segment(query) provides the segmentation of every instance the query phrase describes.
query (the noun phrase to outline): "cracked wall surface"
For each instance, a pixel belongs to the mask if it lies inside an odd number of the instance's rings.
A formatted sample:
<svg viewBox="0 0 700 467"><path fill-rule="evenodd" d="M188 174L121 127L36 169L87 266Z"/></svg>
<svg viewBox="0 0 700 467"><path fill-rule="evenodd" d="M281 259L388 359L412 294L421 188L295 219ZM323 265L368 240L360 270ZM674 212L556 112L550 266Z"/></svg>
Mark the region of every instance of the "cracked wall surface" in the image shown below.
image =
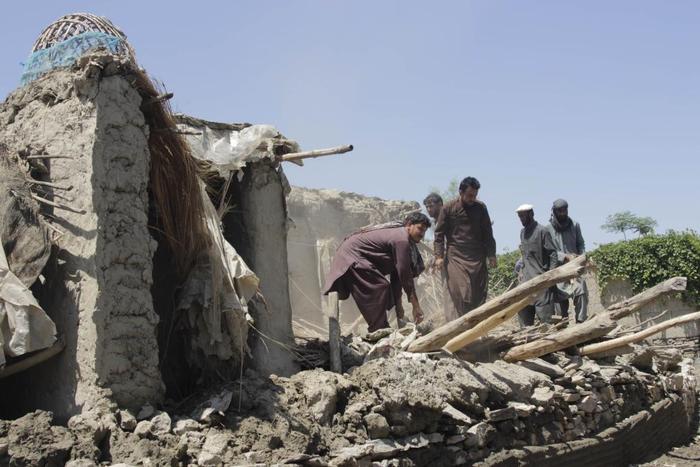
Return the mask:
<svg viewBox="0 0 700 467"><path fill-rule="evenodd" d="M50 264L45 271L46 283L36 292L42 305L55 323L67 348L59 356L24 373L0 382L3 393L11 388L22 393L21 403L29 407L53 410L62 419L111 396L119 403L130 408L161 397L162 385L158 369L158 351L155 332L158 318L154 312L150 290L152 279L152 259L156 246L147 229L149 157L147 139L148 129L140 110L141 98L124 77L117 75L100 78L87 78L79 72L57 71L11 94L0 108L0 138L11 151L66 156L47 160L44 180L74 188L70 191L53 194L53 200L85 212L80 214L60 209L41 207L48 217L63 233L56 241Z"/></svg>

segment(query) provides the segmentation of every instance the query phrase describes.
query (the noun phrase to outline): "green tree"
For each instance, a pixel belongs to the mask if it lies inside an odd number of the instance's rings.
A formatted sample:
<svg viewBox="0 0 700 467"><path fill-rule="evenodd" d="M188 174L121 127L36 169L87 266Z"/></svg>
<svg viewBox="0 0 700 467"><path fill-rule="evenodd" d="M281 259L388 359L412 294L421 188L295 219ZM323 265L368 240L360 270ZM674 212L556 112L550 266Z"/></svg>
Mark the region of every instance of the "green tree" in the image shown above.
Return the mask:
<svg viewBox="0 0 700 467"><path fill-rule="evenodd" d="M453 178L449 183L446 189L442 190L434 186L430 188L430 191L439 194L443 199L446 202L457 197L458 195L458 191L460 180Z"/></svg>
<svg viewBox="0 0 700 467"><path fill-rule="evenodd" d="M606 221L601 227L604 231L611 232L621 232L626 241L626 231L636 232L642 236L654 233L654 229L658 223L652 217L644 217L638 216L629 211L623 211L607 216Z"/></svg>

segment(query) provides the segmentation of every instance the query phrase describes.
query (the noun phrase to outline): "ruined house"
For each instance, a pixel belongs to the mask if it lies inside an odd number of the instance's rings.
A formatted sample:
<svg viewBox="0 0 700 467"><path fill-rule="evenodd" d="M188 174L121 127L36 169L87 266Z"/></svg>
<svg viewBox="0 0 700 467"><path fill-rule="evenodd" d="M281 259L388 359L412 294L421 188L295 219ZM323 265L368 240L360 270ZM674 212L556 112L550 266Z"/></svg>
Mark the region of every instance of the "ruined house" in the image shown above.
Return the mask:
<svg viewBox="0 0 700 467"><path fill-rule="evenodd" d="M40 281L30 284L39 303L55 324L64 351L47 362L0 381L3 394L13 394L1 401L3 413L12 414L35 408L52 410L61 420L110 399L126 407L137 408L146 403L157 403L165 397L181 398L212 374L237 375L248 354L248 325L256 326L258 339L251 342L253 364L264 373L291 374L296 364L272 344L259 344L260 336L282 342L292 340L289 298L287 293L285 179L276 157L297 147L270 127L217 124L181 117L176 121L167 108L168 95L158 90L139 66L124 34L103 18L83 14L66 16L47 28L37 41L20 86L0 105L0 139L5 160L21 175L20 184L53 245ZM238 135L256 135L250 146L239 145L226 164L218 164L222 146L188 143L183 126L202 136L224 135L230 143Z"/></svg>

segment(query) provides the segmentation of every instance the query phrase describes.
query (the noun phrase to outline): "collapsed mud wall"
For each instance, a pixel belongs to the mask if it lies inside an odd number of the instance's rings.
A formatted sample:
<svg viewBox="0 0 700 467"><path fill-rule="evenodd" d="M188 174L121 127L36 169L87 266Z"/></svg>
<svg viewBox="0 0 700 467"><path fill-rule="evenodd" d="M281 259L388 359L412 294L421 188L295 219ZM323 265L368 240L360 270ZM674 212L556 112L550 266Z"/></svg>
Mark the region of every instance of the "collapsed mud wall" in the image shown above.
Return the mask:
<svg viewBox="0 0 700 467"><path fill-rule="evenodd" d="M119 75L91 78L70 71L56 71L14 92L0 107L0 140L15 154L60 156L35 165L45 181L73 187L69 192L46 192L44 196L71 207L78 212L43 206L44 213L62 233L56 235L54 253L45 274L46 283L36 291L41 304L55 323L66 348L59 356L22 374L0 381L2 397L3 411L14 412L34 408L50 409L61 419L99 402L110 393L119 404L129 407L160 399L162 384L158 370L158 349L155 332L159 317L154 313L150 289L152 278L152 258L156 247L147 227L149 156L146 125L140 109L141 99L125 78Z"/></svg>
<svg viewBox="0 0 700 467"><path fill-rule="evenodd" d="M326 325L323 315L324 306L321 291L333 254L344 238L365 226L403 220L406 214L420 208L417 202L385 200L352 193L329 190L292 187L287 202L291 222L288 237L289 275L289 287L294 318L305 331L324 332ZM439 277L425 273L419 277L417 284L419 297L426 316L441 316L443 295ZM367 328L363 320L358 320L360 313L352 299L341 302L341 319L346 333L354 323L356 331ZM430 248L425 244L420 248L425 260L430 261ZM406 311L412 308L407 304Z"/></svg>

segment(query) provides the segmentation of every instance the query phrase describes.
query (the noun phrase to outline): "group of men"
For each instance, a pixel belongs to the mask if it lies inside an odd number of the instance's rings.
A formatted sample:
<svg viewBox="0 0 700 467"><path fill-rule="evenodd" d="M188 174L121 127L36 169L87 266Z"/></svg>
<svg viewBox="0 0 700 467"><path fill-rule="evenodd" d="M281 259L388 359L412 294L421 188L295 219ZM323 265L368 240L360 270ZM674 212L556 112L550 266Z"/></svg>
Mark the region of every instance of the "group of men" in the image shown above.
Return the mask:
<svg viewBox="0 0 700 467"><path fill-rule="evenodd" d="M421 323L423 315L416 293L415 279L425 268L417 247L432 224L429 218L421 213L412 213L401 223L390 223L363 229L348 236L340 245L333 259L326 281L324 293L337 292L341 301L352 295L371 332L389 326L386 312L395 306L397 319L404 319L401 295L403 289L412 307L414 322ZM437 193L430 193L423 202L426 210L435 223L434 236L434 262L430 268L433 273L440 274L451 302L444 310L446 320L451 321L486 302L488 287L488 269L497 267L496 244L493 234L492 223L486 205L477 198L481 184L475 177L467 177L460 182L458 198L445 203ZM525 204L515 209L523 227L520 234L519 278L525 282L586 252L579 224L568 217L568 203L560 199L554 202L550 222L544 226L535 221L533 205ZM533 303L518 314L522 326L534 324L535 315L541 322L549 322L557 308L561 317L568 317L569 299L573 298L577 321L585 321L587 312L587 291L585 282L579 279L548 288Z"/></svg>

